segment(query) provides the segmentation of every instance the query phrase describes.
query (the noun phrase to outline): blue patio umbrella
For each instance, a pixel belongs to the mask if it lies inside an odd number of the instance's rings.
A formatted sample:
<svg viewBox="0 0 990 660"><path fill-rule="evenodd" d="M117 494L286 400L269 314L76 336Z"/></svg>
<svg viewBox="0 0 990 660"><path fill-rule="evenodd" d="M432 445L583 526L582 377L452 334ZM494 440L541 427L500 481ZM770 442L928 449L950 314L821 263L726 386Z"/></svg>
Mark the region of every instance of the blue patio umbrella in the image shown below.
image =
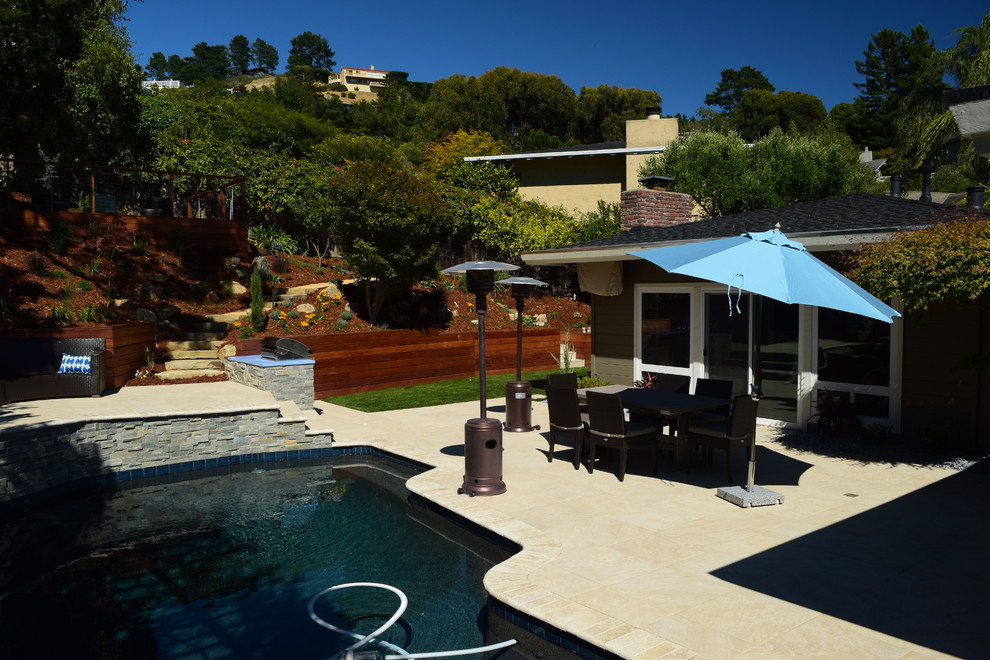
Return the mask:
<svg viewBox="0 0 990 660"><path fill-rule="evenodd" d="M788 239L778 228L764 232L751 232L735 237L629 252L628 254L645 259L671 273L686 275L727 285L730 293L730 314L732 305L731 294L733 288L787 303L824 307L871 318L890 323L899 313L809 253L802 244ZM759 344L758 339L754 348L754 392L758 394L762 383ZM753 492L753 454L750 456L749 492ZM757 329L761 305L757 304Z"/></svg>
<svg viewBox="0 0 990 660"><path fill-rule="evenodd" d="M890 323L899 313L809 253L803 245L789 239L779 230L774 229L766 232L748 233L735 237L632 252L628 253L647 260L672 273L687 275L727 285L730 289L735 288L790 304L800 304L828 308L864 316Z"/></svg>

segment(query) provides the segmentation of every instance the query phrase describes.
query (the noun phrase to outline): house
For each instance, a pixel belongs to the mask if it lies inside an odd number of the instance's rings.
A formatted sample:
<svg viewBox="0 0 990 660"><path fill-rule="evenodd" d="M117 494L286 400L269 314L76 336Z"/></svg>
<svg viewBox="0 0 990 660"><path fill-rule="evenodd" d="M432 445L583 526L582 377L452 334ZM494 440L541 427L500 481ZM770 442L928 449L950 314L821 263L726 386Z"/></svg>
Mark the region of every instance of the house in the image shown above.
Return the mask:
<svg viewBox="0 0 990 660"><path fill-rule="evenodd" d="M592 293L592 373L612 383L630 384L646 371L733 380L736 393L745 393L752 381L753 307L750 296L714 283L672 275L649 262L627 255L630 251L734 236L779 226L786 235L841 271L841 253L888 238L895 233L973 214L990 220L990 213L981 208L958 208L882 195L854 194L692 222L682 193L641 189L622 192L623 227L620 235L522 255L527 265L576 265L581 289ZM990 448L990 426L983 411L990 410L990 377L964 365L990 346L990 324L978 305L939 305L888 324L845 313L765 300L761 336L764 398L760 408L761 423L805 429L816 397L826 388L852 400L866 425L877 432L906 432L941 443L948 438L966 448Z"/></svg>
<svg viewBox="0 0 990 660"><path fill-rule="evenodd" d="M661 118L659 107L647 110L647 119L627 121L625 125L626 141L612 142L502 155L465 157L466 162L492 162L512 167L519 179L519 192L522 199L540 201L552 206L562 206L569 211L586 212L597 210L599 200L618 204L623 191L638 188L638 170L649 156L661 153L678 137L678 123L676 118Z"/></svg>
<svg viewBox="0 0 990 660"><path fill-rule="evenodd" d="M345 85L350 92L361 92L377 94L386 86L386 78L389 71L381 70L376 70L373 65L369 68L342 67L340 72L334 81Z"/></svg>

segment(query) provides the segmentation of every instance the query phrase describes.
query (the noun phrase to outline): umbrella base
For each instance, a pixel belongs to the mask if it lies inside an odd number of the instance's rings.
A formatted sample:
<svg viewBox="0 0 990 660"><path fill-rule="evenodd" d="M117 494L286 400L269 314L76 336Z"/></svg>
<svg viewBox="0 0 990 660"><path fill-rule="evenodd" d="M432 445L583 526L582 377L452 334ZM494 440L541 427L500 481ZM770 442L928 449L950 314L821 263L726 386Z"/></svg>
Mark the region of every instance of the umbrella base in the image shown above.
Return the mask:
<svg viewBox="0 0 990 660"><path fill-rule="evenodd" d="M771 505L782 504L784 500L783 495L762 487L753 485L751 492L742 486L719 488L717 492L717 496L741 507L746 508Z"/></svg>

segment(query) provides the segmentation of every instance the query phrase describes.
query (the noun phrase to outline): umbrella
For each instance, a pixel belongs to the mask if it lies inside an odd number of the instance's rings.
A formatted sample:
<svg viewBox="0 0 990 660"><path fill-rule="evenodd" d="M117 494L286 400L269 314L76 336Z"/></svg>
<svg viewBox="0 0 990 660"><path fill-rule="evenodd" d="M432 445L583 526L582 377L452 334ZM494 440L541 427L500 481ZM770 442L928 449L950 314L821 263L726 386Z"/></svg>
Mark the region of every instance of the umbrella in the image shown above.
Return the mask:
<svg viewBox="0 0 990 660"><path fill-rule="evenodd" d="M787 303L824 307L868 317L890 323L899 313L809 253L802 244L788 239L778 228L764 232L751 232L734 237L631 252L627 254L645 259L672 273L686 275L727 285L730 291L734 288ZM761 380L758 339L754 348L754 391L758 396ZM753 491L754 455L751 451L748 490ZM756 328L760 328L758 303Z"/></svg>

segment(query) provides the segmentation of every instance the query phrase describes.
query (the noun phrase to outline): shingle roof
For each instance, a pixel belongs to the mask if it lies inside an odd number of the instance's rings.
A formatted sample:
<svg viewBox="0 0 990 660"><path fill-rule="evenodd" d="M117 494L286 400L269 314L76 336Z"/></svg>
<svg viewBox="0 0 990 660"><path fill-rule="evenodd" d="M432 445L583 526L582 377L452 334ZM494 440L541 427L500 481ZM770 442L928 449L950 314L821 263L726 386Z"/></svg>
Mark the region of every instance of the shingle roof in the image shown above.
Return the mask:
<svg viewBox="0 0 990 660"><path fill-rule="evenodd" d="M635 228L615 236L563 246L556 250L583 248L628 246L632 248L649 243L698 240L735 236L751 231L767 231L779 223L781 231L786 234L821 233L859 233L873 231L891 231L895 229L917 227L973 215L990 219L990 211L951 207L939 204L865 193L856 193L751 212L735 214L665 227L651 227Z"/></svg>

